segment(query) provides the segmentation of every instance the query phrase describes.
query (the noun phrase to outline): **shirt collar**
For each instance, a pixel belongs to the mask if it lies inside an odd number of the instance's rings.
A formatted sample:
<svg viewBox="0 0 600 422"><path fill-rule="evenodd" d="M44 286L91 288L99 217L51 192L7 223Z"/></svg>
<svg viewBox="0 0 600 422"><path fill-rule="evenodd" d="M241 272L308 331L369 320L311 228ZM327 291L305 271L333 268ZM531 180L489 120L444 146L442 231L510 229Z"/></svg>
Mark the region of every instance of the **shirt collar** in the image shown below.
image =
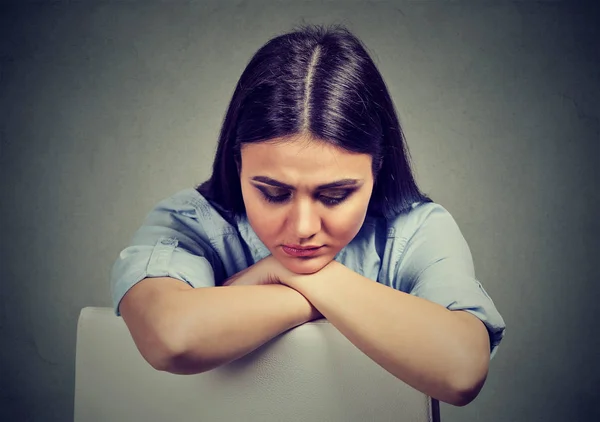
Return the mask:
<svg viewBox="0 0 600 422"><path fill-rule="evenodd" d="M264 244L260 239L251 226L245 214L235 217L238 230L242 238L246 243L250 249L253 256L256 262L265 258L271 254L270 250Z"/></svg>

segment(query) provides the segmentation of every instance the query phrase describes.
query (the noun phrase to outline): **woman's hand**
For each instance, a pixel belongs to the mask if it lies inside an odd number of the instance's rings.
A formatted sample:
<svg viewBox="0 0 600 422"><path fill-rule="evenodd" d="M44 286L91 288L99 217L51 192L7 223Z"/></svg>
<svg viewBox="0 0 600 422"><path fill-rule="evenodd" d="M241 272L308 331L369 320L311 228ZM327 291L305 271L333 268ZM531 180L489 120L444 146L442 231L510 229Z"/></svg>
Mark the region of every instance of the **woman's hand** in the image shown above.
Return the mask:
<svg viewBox="0 0 600 422"><path fill-rule="evenodd" d="M305 277L310 277L310 275L301 275L291 272L280 263L273 255L269 256L259 261L253 265L227 279L222 286L258 285L275 284L280 284L292 288L288 283L292 283L294 281L298 281ZM307 321L310 321L323 318L323 315L309 302L311 308L309 317Z"/></svg>
<svg viewBox="0 0 600 422"><path fill-rule="evenodd" d="M227 279L222 286L256 285L275 284L285 284L285 281L289 280L294 277L299 277L299 275L290 271L281 264L273 255L269 255L269 256L259 261L253 265Z"/></svg>

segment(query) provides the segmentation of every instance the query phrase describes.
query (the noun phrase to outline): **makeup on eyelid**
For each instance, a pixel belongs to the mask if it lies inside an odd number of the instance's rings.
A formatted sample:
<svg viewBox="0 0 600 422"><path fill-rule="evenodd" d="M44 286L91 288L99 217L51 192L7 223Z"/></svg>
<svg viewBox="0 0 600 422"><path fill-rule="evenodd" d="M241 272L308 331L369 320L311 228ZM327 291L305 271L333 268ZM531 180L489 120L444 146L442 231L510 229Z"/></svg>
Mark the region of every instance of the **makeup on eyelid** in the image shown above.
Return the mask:
<svg viewBox="0 0 600 422"><path fill-rule="evenodd" d="M339 195L317 195L318 198L328 206L334 206L340 204L353 194L358 188L354 188L350 189L336 189L336 193ZM281 203L286 202L290 198L291 194L289 193L285 193L277 195L258 185L254 185L259 191L262 195L265 200L272 203Z"/></svg>

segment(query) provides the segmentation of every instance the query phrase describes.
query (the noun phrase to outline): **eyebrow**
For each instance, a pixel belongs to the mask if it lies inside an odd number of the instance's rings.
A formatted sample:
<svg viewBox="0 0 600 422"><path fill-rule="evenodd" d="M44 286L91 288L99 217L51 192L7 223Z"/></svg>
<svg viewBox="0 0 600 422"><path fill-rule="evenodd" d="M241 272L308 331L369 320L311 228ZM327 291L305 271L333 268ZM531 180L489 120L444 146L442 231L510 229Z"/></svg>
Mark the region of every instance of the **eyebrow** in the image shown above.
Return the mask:
<svg viewBox="0 0 600 422"><path fill-rule="evenodd" d="M343 179L332 182L320 185L316 187L316 191L322 190L340 187L355 186L359 184L363 180L355 179ZM255 176L250 180L256 181L267 184L272 186L286 189L291 190L295 190L295 187L265 176Z"/></svg>

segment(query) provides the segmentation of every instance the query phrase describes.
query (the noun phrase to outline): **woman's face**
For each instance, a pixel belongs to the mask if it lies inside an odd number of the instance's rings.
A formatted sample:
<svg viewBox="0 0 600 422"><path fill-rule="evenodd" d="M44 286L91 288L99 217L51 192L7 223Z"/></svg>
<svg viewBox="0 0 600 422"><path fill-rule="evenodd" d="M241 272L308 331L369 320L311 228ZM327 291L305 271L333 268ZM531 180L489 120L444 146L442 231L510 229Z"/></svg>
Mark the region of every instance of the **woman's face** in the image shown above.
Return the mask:
<svg viewBox="0 0 600 422"><path fill-rule="evenodd" d="M272 254L277 259L289 270L298 274L309 274L319 271L333 259L337 253L355 237L364 222L374 183L371 168L372 159L370 155L350 153L320 141L300 136L296 136L284 142L266 142L243 145L241 152L241 189L248 219L253 229ZM309 256L298 256L297 250L290 249L285 246L320 247ZM321 186L338 182L335 186Z"/></svg>

